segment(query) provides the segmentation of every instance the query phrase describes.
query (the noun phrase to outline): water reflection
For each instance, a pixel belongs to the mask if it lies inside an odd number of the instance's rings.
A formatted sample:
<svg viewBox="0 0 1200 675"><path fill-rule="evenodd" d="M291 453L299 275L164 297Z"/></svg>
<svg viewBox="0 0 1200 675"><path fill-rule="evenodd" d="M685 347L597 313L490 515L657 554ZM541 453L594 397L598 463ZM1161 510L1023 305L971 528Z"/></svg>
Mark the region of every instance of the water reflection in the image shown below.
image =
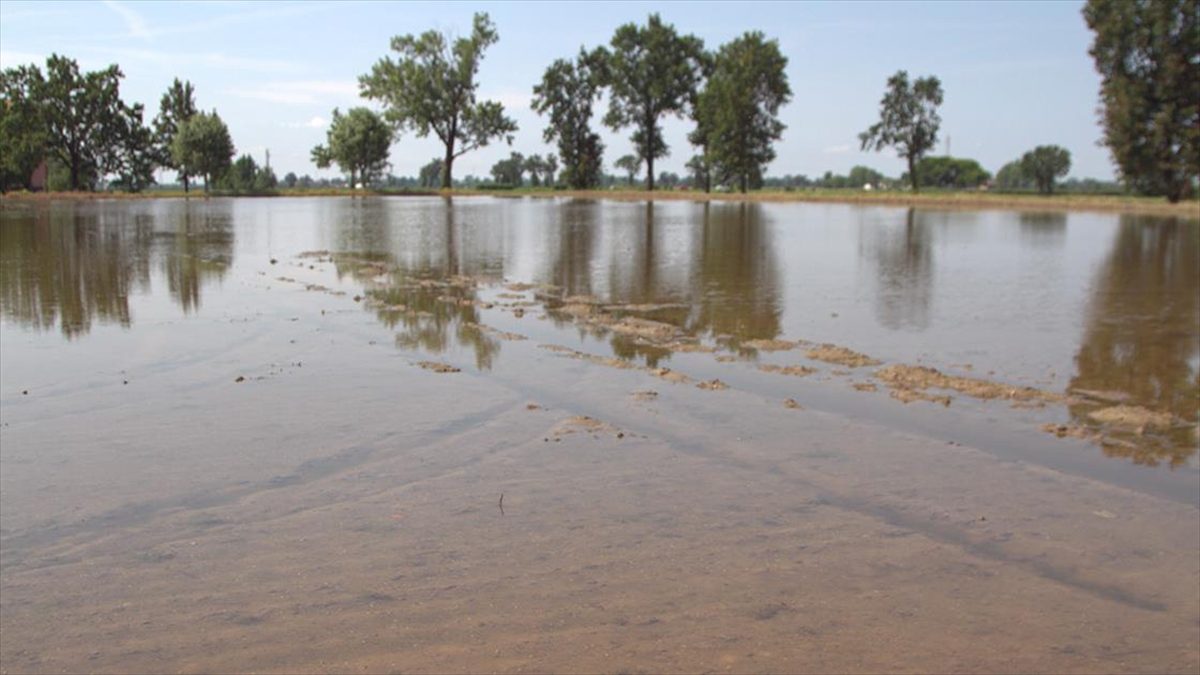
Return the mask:
<svg viewBox="0 0 1200 675"><path fill-rule="evenodd" d="M1018 219L1019 228L1023 239L1036 246L1061 246L1065 241L1067 226L1067 214L1063 212L1018 212Z"/></svg>
<svg viewBox="0 0 1200 675"><path fill-rule="evenodd" d="M874 263L877 288L874 301L877 318L881 325L894 330L903 329L921 331L929 327L932 301L934 260L933 255L934 215L908 208L901 227L879 224L860 229L860 250L868 254Z"/></svg>
<svg viewBox="0 0 1200 675"><path fill-rule="evenodd" d="M1122 215L1109 256L1097 273L1082 344L1076 357L1077 374L1071 379L1071 388L1111 394L1107 403L1123 401L1155 411L1169 412L1178 419L1195 426L1200 405L1200 227L1180 220ZM1106 454L1128 458L1139 464L1181 466L1197 453L1195 429L1181 426L1159 438L1146 438L1135 430L1127 440L1117 436L1104 446ZM1100 404L1096 402L1076 401L1069 410L1076 424L1099 428L1092 414Z"/></svg>
<svg viewBox="0 0 1200 675"><path fill-rule="evenodd" d="M232 261L233 232L228 204L172 202L160 214L147 210L130 211L122 207L60 205L38 206L20 217L8 211L0 235L0 312L17 323L48 331L57 325L66 337L75 338L87 333L95 321L129 327L132 323L130 295L150 292L153 260L160 259L170 296L188 313L200 305L200 289L206 279L222 277Z"/></svg>

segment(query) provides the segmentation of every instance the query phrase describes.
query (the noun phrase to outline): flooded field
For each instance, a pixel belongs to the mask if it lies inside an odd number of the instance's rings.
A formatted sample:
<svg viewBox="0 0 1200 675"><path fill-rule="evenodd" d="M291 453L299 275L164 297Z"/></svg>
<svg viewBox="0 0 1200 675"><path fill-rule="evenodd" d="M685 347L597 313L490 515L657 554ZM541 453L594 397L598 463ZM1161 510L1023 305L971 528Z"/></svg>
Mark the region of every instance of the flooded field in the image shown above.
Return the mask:
<svg viewBox="0 0 1200 675"><path fill-rule="evenodd" d="M1116 214L955 211L803 204L661 203L483 198L243 199L4 204L0 219L0 669L4 672L806 672L1196 672L1200 665L1200 222Z"/></svg>

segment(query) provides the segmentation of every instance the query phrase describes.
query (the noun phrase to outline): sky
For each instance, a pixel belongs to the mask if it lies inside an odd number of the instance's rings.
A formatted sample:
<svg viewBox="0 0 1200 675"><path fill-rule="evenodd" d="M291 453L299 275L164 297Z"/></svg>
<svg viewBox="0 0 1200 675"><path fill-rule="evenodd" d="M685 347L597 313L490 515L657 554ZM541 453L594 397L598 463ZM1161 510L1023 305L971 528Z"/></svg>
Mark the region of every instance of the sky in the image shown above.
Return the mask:
<svg viewBox="0 0 1200 675"><path fill-rule="evenodd" d="M530 110L532 90L550 62L608 42L619 24L643 22L654 11L683 34L694 34L712 50L748 31L759 30L780 43L793 96L780 115L786 127L767 175L844 173L859 163L898 177L906 167L892 152L861 152L857 136L876 121L887 78L898 70L940 77L945 95L937 153L973 158L991 172L1038 145L1057 144L1072 152L1071 176L1112 179L1114 172L1107 150L1097 144L1101 137L1097 114L1099 77L1087 52L1091 38L1076 1L756 3L688 2L456 2L450 3L330 2L30 2L0 1L0 68L43 62L52 52L73 58L87 71L118 63L125 76L120 89L126 103L144 102L151 118L174 77L192 81L200 109L216 109L228 125L239 154L252 153L261 164L268 149L275 173L335 177L336 170L317 170L310 160L311 148L324 142L331 110L363 105L378 110L379 104L358 97L358 77L387 54L392 36L435 30L468 36L474 12L488 12L497 28L500 40L486 51L478 76L478 97L501 102L519 127L511 148L500 141L456 160L454 176L488 176L492 165L513 151L529 155L555 152L542 136L547 120ZM412 175L443 151L439 141L405 133L391 147L393 174ZM662 123L671 154L656 162L656 171L680 172L693 151L685 139L693 124L670 116ZM599 102L594 124L605 144L605 169L631 150L630 129L611 131L600 124L607 102Z"/></svg>

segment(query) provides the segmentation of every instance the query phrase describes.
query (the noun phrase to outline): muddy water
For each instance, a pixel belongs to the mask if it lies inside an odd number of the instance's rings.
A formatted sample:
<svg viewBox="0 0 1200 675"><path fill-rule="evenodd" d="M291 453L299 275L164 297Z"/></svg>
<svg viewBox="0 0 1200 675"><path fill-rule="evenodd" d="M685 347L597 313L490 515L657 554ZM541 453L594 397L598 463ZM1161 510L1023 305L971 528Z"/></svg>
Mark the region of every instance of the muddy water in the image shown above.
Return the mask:
<svg viewBox="0 0 1200 675"><path fill-rule="evenodd" d="M1119 215L908 210L825 205L642 203L515 199L388 199L372 198L4 205L0 217L0 664L3 672L322 671L818 671L1195 672L1200 665L1200 481L1196 459L1200 376L1200 223Z"/></svg>

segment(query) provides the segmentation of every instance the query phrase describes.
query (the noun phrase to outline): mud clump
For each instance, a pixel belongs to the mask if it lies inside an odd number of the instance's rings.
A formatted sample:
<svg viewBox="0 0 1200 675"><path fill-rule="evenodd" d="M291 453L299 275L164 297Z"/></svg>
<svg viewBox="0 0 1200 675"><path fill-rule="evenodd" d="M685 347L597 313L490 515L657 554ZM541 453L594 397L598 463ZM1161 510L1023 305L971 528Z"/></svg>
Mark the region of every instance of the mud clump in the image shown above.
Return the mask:
<svg viewBox="0 0 1200 675"><path fill-rule="evenodd" d="M794 349L800 346L800 342L777 339L753 339L741 343L741 346L760 351L786 351Z"/></svg>
<svg viewBox="0 0 1200 675"><path fill-rule="evenodd" d="M462 372L460 368L445 363L430 361L420 361L417 365L422 368L428 370L441 374Z"/></svg>
<svg viewBox="0 0 1200 675"><path fill-rule="evenodd" d="M867 382L869 383L853 383L852 385L855 390L866 392L874 392L878 390L877 384Z"/></svg>
<svg viewBox="0 0 1200 675"><path fill-rule="evenodd" d="M1121 405L1116 405L1088 413L1088 417L1103 424L1126 429L1135 430L1140 433L1148 429L1165 430L1175 425L1175 419L1170 413L1153 411L1139 406Z"/></svg>
<svg viewBox="0 0 1200 675"><path fill-rule="evenodd" d="M758 369L763 372L801 377L809 375L818 371L814 368L796 365L790 366L783 366L771 364L758 365Z"/></svg>
<svg viewBox="0 0 1200 675"><path fill-rule="evenodd" d="M1053 434L1059 438L1073 437L1088 440L1096 439L1097 435L1093 430L1077 425L1057 424L1050 423L1042 425L1041 429L1046 432Z"/></svg>
<svg viewBox="0 0 1200 675"><path fill-rule="evenodd" d="M464 323L463 326L469 329L477 330L487 335L500 339L510 341L518 341L527 340L526 336L519 334L500 330L493 327L482 324L472 323Z"/></svg>
<svg viewBox="0 0 1200 675"><path fill-rule="evenodd" d="M632 393L631 396L635 401L646 402L657 400L658 396L658 392L651 390L640 390Z"/></svg>
<svg viewBox="0 0 1200 675"><path fill-rule="evenodd" d="M609 325L610 329L619 334L642 338L656 343L670 341L681 332L676 326L661 322L633 317L624 317Z"/></svg>
<svg viewBox="0 0 1200 675"><path fill-rule="evenodd" d="M791 398L789 398L784 400L783 404L785 408L794 409L804 409L798 402Z"/></svg>
<svg viewBox="0 0 1200 675"><path fill-rule="evenodd" d="M718 379L714 379L709 381L703 381L697 384L697 388L713 391L727 389L729 385Z"/></svg>
<svg viewBox="0 0 1200 675"><path fill-rule="evenodd" d="M1035 401L1056 402L1064 399L1061 395L1029 387L1016 387L986 380L946 375L931 367L902 365L892 365L877 371L876 376L895 390L914 390L939 389L956 391L980 399L1005 399L1017 401Z"/></svg>
<svg viewBox="0 0 1200 675"><path fill-rule="evenodd" d="M620 437L624 436L623 432L610 424L588 416L576 415L562 420L550 430L548 437L559 441L564 437L574 434L591 434L598 439L601 434L610 434Z"/></svg>
<svg viewBox="0 0 1200 675"><path fill-rule="evenodd" d="M917 390L905 388L893 388L890 392L891 397L900 401L905 404L916 401L927 401L935 403L940 403L947 408L951 403L951 397L944 395L933 395Z"/></svg>
<svg viewBox="0 0 1200 675"><path fill-rule="evenodd" d="M853 368L868 366L880 365L881 361L841 346L826 343L808 350L806 356L811 359Z"/></svg>
<svg viewBox="0 0 1200 675"><path fill-rule="evenodd" d="M649 370L651 374L664 380L674 383L683 384L689 383L693 380L687 376L672 370L666 367L662 367Z"/></svg>

